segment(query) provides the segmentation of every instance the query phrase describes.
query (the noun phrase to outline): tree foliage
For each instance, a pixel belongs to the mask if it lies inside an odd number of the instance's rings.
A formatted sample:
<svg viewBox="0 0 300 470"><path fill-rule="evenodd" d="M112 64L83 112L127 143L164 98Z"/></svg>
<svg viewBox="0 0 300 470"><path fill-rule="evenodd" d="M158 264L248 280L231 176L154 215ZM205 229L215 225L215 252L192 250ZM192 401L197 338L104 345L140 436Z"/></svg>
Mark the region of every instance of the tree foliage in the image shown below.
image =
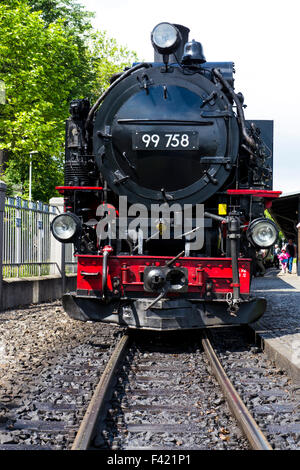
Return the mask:
<svg viewBox="0 0 300 470"><path fill-rule="evenodd" d="M93 64L93 69L95 72L95 79L92 85L91 91L93 96L95 97L102 93L107 86L109 86L109 80L112 75L121 71L127 66L131 65L138 60L136 53L129 51L126 47L120 46L117 44L116 40L108 37L105 31L99 31L91 35L91 39L89 44L92 56Z"/></svg>
<svg viewBox="0 0 300 470"><path fill-rule="evenodd" d="M88 97L93 100L108 82L108 77L130 63L135 56L125 49L120 47L104 33L91 32L90 14L72 0L4 0L0 5L0 78L5 82L6 92L6 105L0 104L0 148L7 150L9 157L5 176L6 182L21 184L26 196L28 189L28 182L30 151L39 152L32 155L33 175L33 198L46 201L55 194L55 186L63 183L64 133L64 123L68 116L69 103L72 99Z"/></svg>
<svg viewBox="0 0 300 470"><path fill-rule="evenodd" d="M92 26L90 20L94 17L94 13L86 11L84 7L73 0L26 0L30 6L32 11L36 11L40 12L44 21L48 24L52 23L58 20L63 20L65 28L74 32L75 37L85 36L92 30Z"/></svg>

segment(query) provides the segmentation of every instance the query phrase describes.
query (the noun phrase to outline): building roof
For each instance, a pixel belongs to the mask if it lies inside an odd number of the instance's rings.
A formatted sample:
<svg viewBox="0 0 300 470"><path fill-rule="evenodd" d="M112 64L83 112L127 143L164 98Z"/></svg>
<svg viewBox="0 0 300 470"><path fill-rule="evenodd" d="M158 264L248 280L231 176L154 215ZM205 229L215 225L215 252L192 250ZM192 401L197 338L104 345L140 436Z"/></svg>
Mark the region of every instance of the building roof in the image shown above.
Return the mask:
<svg viewBox="0 0 300 470"><path fill-rule="evenodd" d="M294 192L282 194L278 199L273 200L270 210L271 215L282 231L287 239L290 238L296 240L297 236L297 225L300 221L300 191L298 192Z"/></svg>

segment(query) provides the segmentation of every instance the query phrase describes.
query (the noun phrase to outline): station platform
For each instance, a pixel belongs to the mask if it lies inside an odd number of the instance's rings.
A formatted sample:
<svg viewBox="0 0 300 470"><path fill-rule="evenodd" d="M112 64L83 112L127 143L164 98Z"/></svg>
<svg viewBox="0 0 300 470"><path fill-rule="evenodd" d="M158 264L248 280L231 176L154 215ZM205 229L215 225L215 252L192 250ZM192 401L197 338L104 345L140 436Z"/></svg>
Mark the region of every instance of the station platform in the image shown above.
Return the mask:
<svg viewBox="0 0 300 470"><path fill-rule="evenodd" d="M251 286L252 294L266 298L267 302L267 308L265 313L259 321L250 325L254 332L257 340L271 360L274 361L278 368L286 370L288 374L296 384L300 383L300 277L294 273L290 274L281 274L278 269L270 268L263 277L254 278Z"/></svg>

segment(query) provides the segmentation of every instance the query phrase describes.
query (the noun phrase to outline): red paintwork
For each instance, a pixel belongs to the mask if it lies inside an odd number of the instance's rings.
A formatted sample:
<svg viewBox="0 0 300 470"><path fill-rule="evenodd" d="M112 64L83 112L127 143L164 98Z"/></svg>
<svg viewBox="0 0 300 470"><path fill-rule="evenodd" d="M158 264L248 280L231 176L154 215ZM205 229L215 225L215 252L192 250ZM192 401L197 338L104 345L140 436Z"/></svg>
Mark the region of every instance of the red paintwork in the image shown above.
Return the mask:
<svg viewBox="0 0 300 470"><path fill-rule="evenodd" d="M174 263L173 267L183 267L188 269L189 293L204 293L207 280L212 282L212 291L216 293L221 293L232 292L232 277L231 258L205 258L185 257L178 260ZM116 277L120 278L121 283L125 288L127 292L145 293L141 274L146 266L164 266L164 264L173 257L137 256L112 256L110 255L108 259L108 277L107 281L108 289L112 291L112 279ZM78 262L77 285L77 289L84 290L101 290L102 282L102 256L94 255L77 255ZM249 294L250 288L250 271L251 259L239 258L240 294ZM91 277L82 275L81 272L88 273L98 273L98 276Z"/></svg>
<svg viewBox="0 0 300 470"><path fill-rule="evenodd" d="M252 195L256 197L273 198L278 198L282 193L281 191L263 190L258 190L250 189L252 190L244 189L231 189L226 191L228 195L239 196L248 195Z"/></svg>
<svg viewBox="0 0 300 470"><path fill-rule="evenodd" d="M91 190L98 191L103 190L103 187L82 186L56 186L56 188L55 188L60 194L64 194L65 191L86 190Z"/></svg>
<svg viewBox="0 0 300 470"><path fill-rule="evenodd" d="M115 213L118 218L119 216L119 212L113 205L109 203L104 202L102 203L101 203L99 207L102 206L103 206L103 207L106 212L106 209L109 215L111 214L111 211L108 210L111 209L115 212L112 212L112 216Z"/></svg>
<svg viewBox="0 0 300 470"><path fill-rule="evenodd" d="M104 246L102 251L104 252L108 252L110 255L113 251L113 248L109 245L105 245L107 246Z"/></svg>
<svg viewBox="0 0 300 470"><path fill-rule="evenodd" d="M270 200L265 200L264 207L265 205L265 209L270 209L272 206L272 202L274 201Z"/></svg>

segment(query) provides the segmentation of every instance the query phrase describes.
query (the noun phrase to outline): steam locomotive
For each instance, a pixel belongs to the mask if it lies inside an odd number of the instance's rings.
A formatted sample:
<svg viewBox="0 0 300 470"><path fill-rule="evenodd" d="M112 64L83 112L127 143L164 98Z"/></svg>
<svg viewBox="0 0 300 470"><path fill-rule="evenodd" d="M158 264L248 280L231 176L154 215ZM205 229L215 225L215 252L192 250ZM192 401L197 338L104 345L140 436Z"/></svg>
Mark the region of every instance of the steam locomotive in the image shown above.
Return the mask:
<svg viewBox="0 0 300 470"><path fill-rule="evenodd" d="M181 25L162 22L152 30L151 39L154 50L154 62L138 63L111 78L111 84L91 107L87 99L72 100L70 107L70 116L66 123L65 185L56 187L64 197L66 211L54 219L51 226L52 233L61 243L73 243L78 264L77 290L63 296L63 307L72 319L115 323L137 329L168 330L199 328L230 324L243 324L255 321L262 315L266 307L265 299L250 296L250 286L256 254L259 250L271 247L276 241L278 234L276 226L271 219L264 217L264 212L281 193L272 189L272 171L273 121L251 121L244 119L244 96L234 90L234 64L230 62L207 62L200 42L188 39L189 29Z"/></svg>

